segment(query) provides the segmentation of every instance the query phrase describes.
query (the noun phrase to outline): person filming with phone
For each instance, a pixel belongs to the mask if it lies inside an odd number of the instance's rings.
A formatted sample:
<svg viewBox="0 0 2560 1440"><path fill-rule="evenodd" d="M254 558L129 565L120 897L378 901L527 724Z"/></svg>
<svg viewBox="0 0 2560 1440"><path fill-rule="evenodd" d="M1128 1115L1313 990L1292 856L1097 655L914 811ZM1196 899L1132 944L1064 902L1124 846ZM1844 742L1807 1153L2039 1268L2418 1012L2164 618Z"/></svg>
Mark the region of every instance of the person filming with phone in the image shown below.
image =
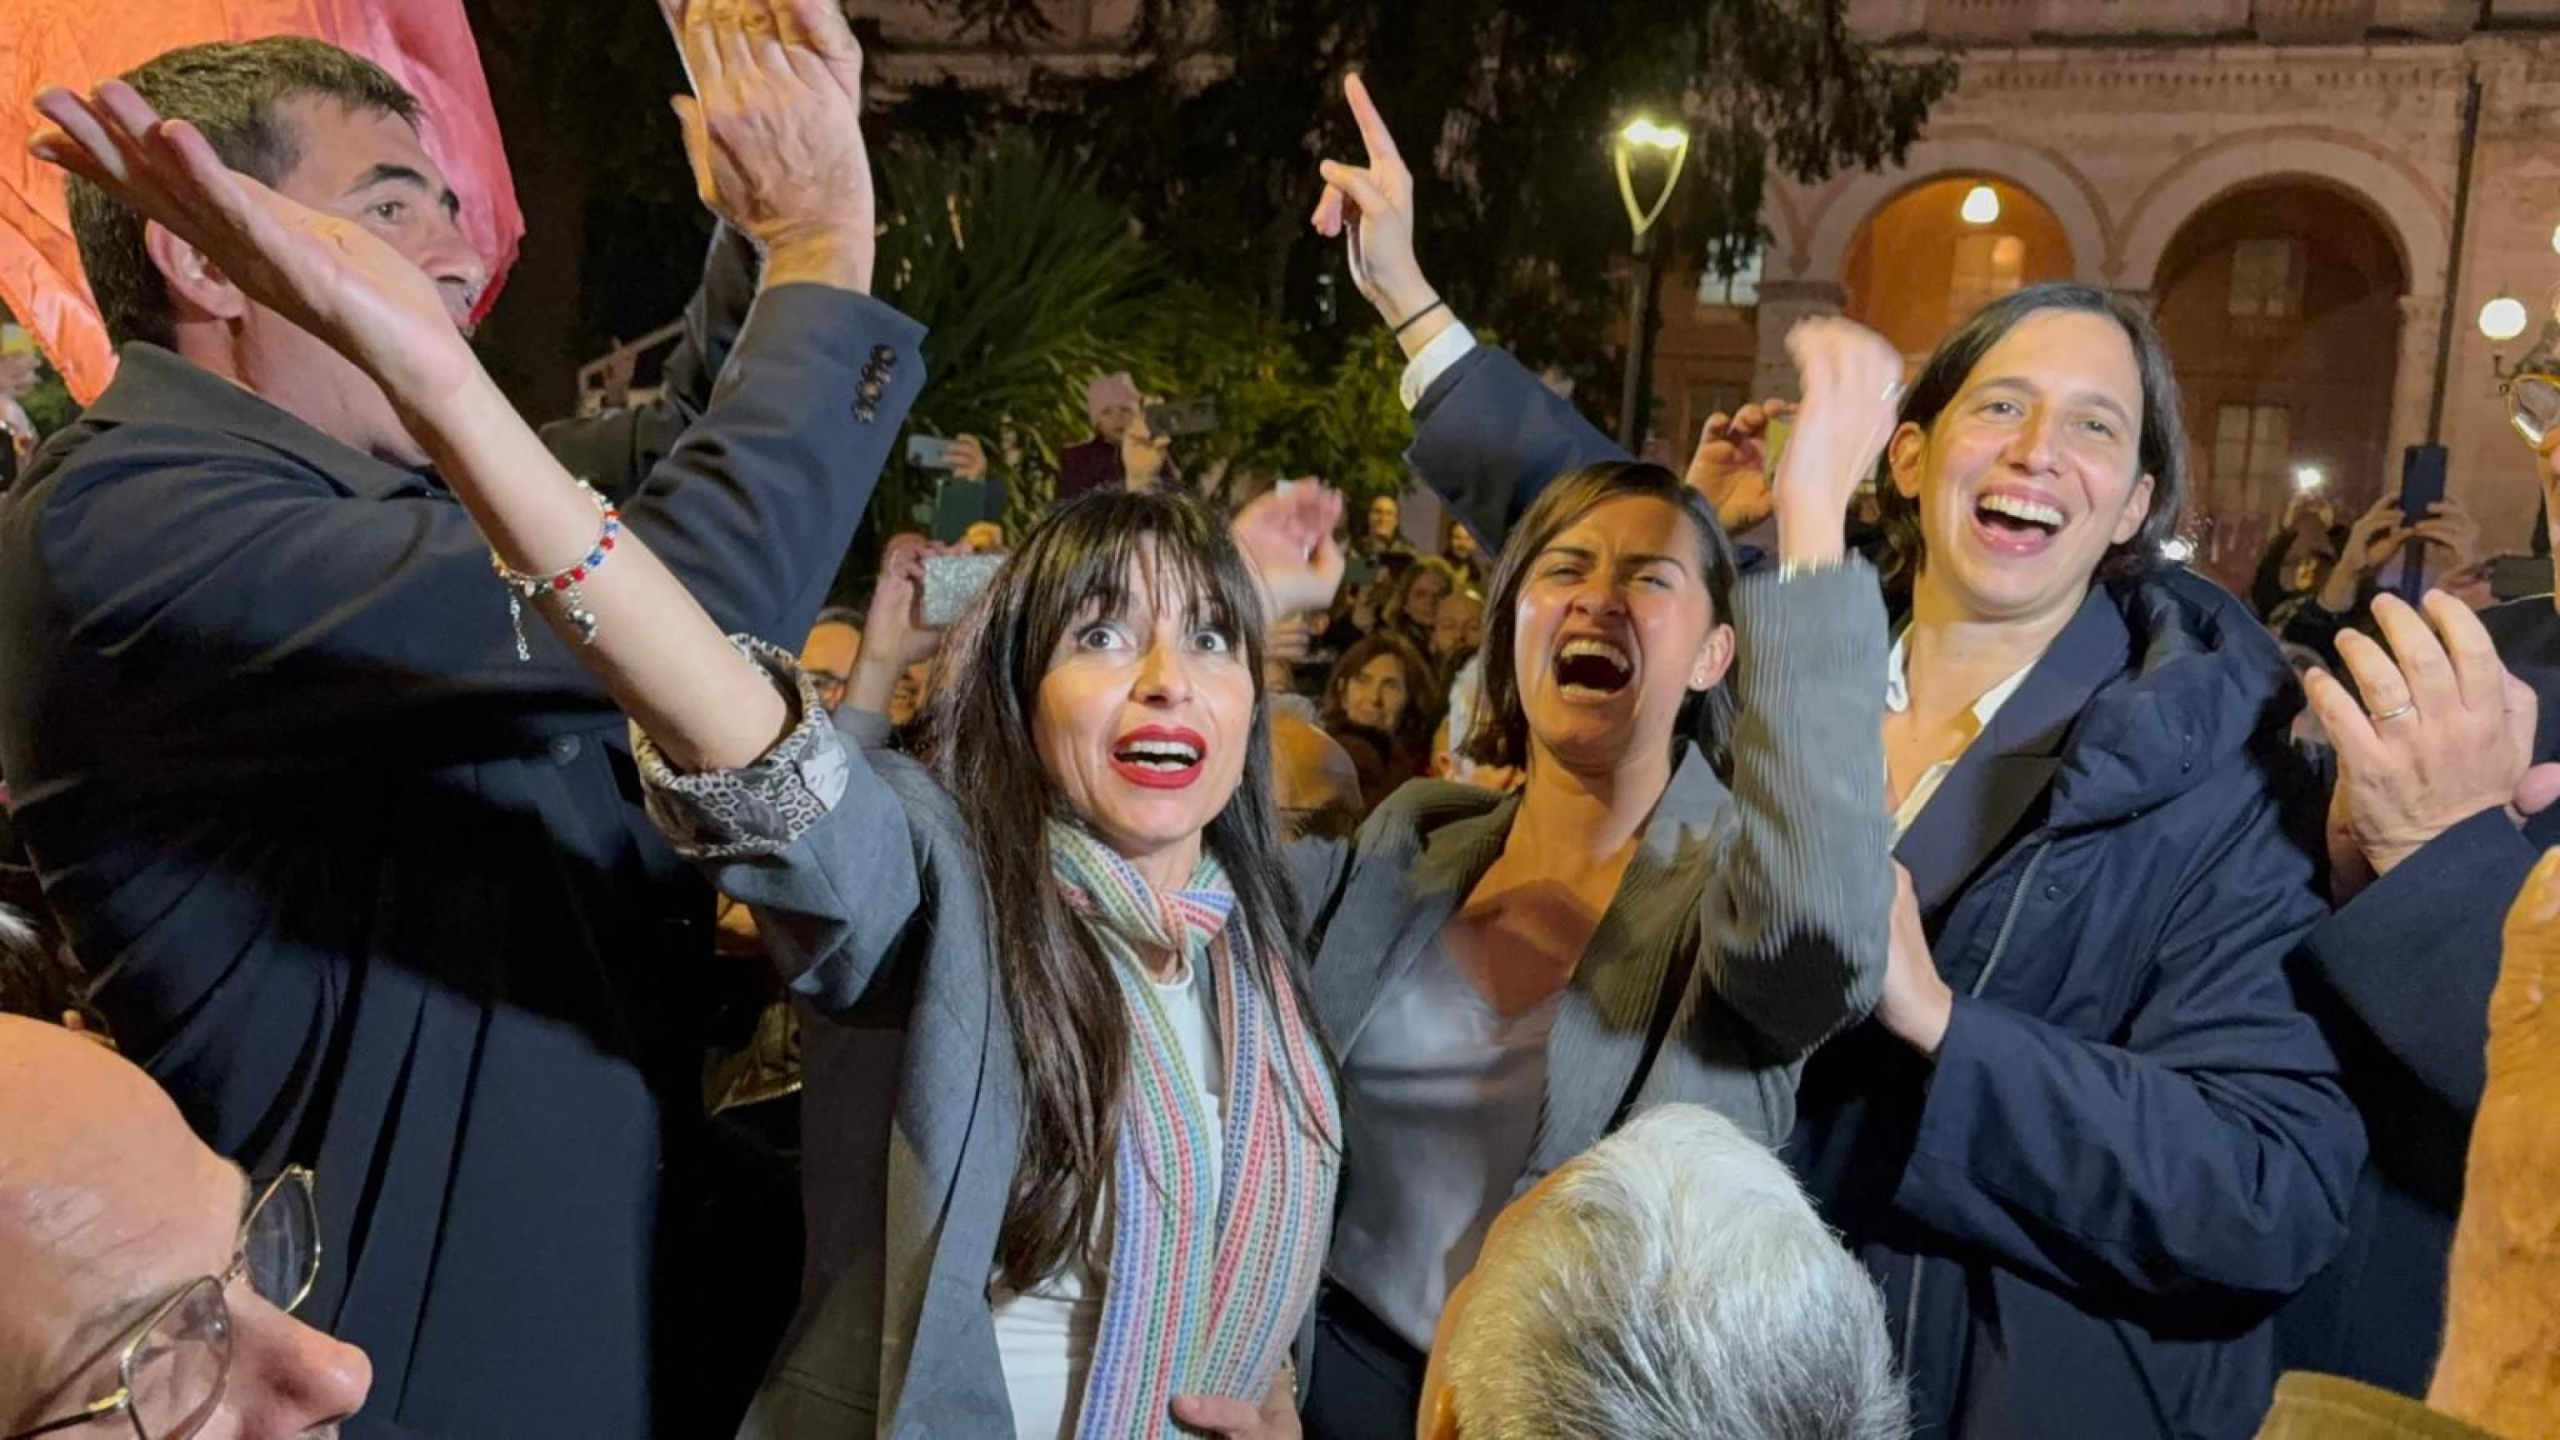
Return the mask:
<svg viewBox="0 0 2560 1440"><path fill-rule="evenodd" d="M1062 451L1056 499L1061 502L1098 489L1117 488L1147 489L1181 482L1182 474L1172 455L1173 441L1214 430L1217 420L1214 408L1205 403L1150 404L1143 399L1132 377L1124 372L1096 377L1087 388L1087 409L1095 429L1091 439Z"/></svg>

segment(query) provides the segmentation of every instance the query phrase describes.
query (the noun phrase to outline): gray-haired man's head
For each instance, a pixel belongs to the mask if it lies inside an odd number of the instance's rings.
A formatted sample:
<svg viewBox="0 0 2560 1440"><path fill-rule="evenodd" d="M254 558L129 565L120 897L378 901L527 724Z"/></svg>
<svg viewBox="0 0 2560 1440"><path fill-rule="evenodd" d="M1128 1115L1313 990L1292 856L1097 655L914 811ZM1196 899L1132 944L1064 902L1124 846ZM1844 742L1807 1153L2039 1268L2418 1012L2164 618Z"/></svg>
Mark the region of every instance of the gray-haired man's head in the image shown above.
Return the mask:
<svg viewBox="0 0 2560 1440"><path fill-rule="evenodd" d="M1665 1106L1648 1112L1518 1198L1493 1225L1474 1272L1454 1292L1439 1324L1417 1433L1425 1440L1900 1440L1909 1433L1905 1395L1894 1371L1882 1300L1865 1271L1819 1220L1786 1167L1722 1116L1695 1106Z"/></svg>

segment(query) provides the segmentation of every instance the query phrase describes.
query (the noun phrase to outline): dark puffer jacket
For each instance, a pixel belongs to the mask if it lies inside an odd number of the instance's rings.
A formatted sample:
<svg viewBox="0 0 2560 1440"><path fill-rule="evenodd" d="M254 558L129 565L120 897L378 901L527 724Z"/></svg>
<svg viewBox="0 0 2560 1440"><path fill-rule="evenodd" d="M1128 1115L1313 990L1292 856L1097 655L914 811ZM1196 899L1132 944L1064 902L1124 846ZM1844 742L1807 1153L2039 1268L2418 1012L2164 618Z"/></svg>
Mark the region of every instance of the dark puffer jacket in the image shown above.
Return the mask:
<svg viewBox="0 0 2560 1440"><path fill-rule="evenodd" d="M1791 1159L1885 1287L1923 1435L1978 1439L2250 1436L2266 1412L2277 1370L2270 1315L2337 1250L2365 1139L2326 1042L2297 1002L2286 967L2324 910L2312 859L2317 817L2277 803L2295 792L2282 734L2299 701L2282 658L2238 601L2191 573L2168 571L2095 592L1901 840L1896 855L1913 873L1938 967L1960 998L1934 1066L1871 1023L1812 1059Z"/></svg>

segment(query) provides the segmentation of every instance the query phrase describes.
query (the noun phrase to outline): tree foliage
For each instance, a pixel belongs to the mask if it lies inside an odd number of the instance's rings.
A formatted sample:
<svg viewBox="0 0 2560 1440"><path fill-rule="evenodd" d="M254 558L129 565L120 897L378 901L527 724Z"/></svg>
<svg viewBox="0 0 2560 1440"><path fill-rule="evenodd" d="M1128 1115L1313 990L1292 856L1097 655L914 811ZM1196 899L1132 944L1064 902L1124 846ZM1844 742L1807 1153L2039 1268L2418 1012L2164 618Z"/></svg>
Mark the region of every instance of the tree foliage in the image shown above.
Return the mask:
<svg viewBox="0 0 2560 1440"><path fill-rule="evenodd" d="M1501 330L1526 354L1606 393L1618 363L1603 351L1619 290L1606 279L1630 240L1611 165L1610 136L1633 113L1683 117L1697 140L1666 228L1670 244L1730 275L1767 239L1758 215L1770 168L1810 181L1841 169L1898 160L1954 77L1948 61L1897 62L1850 36L1841 0L1140 0L1137 68L1103 79L1045 75L1012 110L1093 163L1107 192L1141 217L1179 272L1267 313L1323 326L1323 280L1341 261L1307 231L1316 159L1360 154L1338 88L1345 72L1366 74L1418 177L1424 261L1454 307ZM944 16L1001 44L1031 44L1046 31L1041 0L932 0ZM1012 102L943 88L915 93L891 124L962 130Z"/></svg>
<svg viewBox="0 0 2560 1440"><path fill-rule="evenodd" d="M877 160L886 220L877 270L881 295L928 326L928 380L910 424L920 434L974 433L998 441L1018 520L1027 520L1051 494L1060 450L1088 434L1083 387L1096 374L1126 369L1148 393L1211 401L1221 421L1215 432L1182 442L1183 461L1194 475L1215 464L1279 474L1318 473L1361 494L1398 487L1402 479L1395 455L1407 425L1393 393L1399 359L1382 335L1319 365L1300 351L1294 330L1180 274L1125 207L1101 196L1089 169L1056 156L1024 130L981 127L974 143L937 145L903 135L882 148ZM920 517L934 477L908 472L901 456L884 482L879 512L892 527Z"/></svg>

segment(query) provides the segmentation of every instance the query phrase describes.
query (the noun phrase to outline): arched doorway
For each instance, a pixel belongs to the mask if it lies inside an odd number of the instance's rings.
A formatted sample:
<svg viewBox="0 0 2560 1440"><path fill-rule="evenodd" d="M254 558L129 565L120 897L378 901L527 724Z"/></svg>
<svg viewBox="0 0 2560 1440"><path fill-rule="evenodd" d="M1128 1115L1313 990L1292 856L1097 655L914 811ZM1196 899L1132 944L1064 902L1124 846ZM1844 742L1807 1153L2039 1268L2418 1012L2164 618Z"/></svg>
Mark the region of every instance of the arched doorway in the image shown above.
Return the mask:
<svg viewBox="0 0 2560 1440"><path fill-rule="evenodd" d="M1876 210L1853 235L1841 268L1845 313L1886 337L1915 365L1925 358L1939 340L1983 303L2022 286L2071 278L2075 263L2064 227L2042 200L2005 179L1980 175L1943 175L1911 186Z"/></svg>
<svg viewBox="0 0 2560 1440"><path fill-rule="evenodd" d="M2155 284L2157 319L2181 381L2193 469L2189 511L2198 544L2197 565L2244 594L2261 547L2279 524L2298 484L2315 482L2334 500L2340 521L2350 520L2397 479L2396 462L2386 454L2399 346L2399 300L2408 287L2404 260L2390 232L2361 200L2335 187L2309 180L2280 179L2228 193L2195 213L2168 243Z"/></svg>

